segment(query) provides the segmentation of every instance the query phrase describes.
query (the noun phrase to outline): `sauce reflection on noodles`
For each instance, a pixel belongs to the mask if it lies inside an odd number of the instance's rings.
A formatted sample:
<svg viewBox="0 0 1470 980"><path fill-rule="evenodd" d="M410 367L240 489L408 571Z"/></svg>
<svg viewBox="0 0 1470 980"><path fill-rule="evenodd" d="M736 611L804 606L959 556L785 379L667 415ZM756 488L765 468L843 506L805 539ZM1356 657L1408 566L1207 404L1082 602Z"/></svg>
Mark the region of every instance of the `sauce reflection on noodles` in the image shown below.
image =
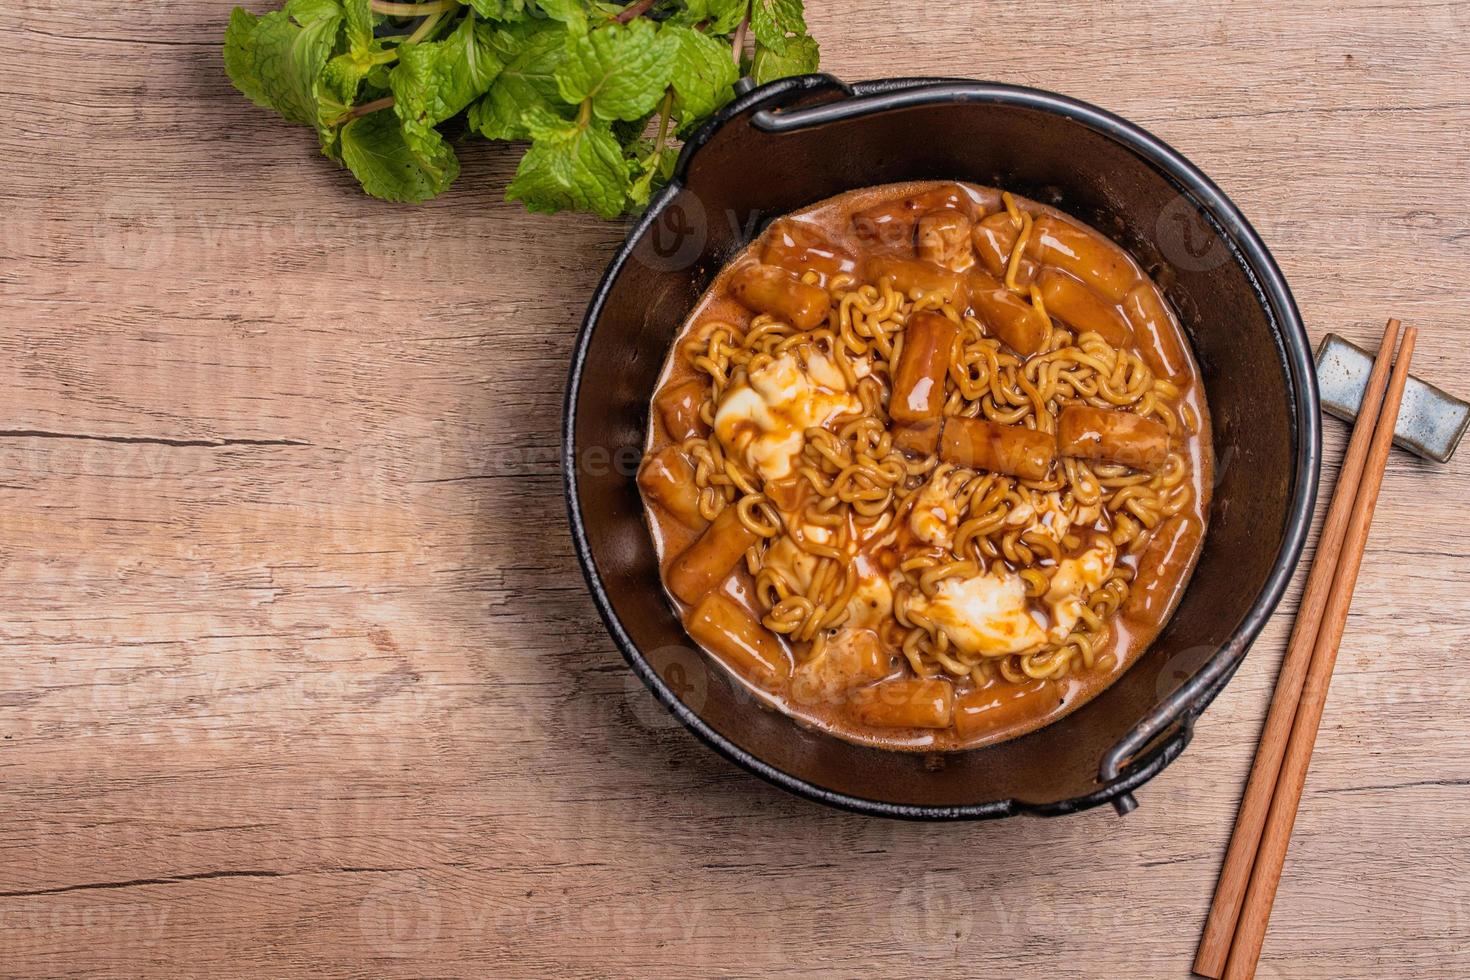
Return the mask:
<svg viewBox="0 0 1470 980"><path fill-rule="evenodd" d="M1150 644L1172 612L1201 549L1213 466L1204 392L1185 337L1158 288L1121 248L1064 213L994 189L952 182L874 187L845 194L778 220L719 275L675 338L656 391L639 483L667 591L693 639L759 697L807 725L855 742L897 749L958 750L1013 737L1055 720L1106 687Z"/></svg>

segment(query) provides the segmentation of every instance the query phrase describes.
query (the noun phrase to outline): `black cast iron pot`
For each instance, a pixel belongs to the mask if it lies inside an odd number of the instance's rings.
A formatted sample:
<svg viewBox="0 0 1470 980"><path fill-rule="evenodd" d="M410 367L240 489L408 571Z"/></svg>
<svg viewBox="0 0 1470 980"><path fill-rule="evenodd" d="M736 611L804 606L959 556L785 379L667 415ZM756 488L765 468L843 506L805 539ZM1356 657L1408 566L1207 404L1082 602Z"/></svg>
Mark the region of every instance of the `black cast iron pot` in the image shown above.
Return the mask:
<svg viewBox="0 0 1470 980"><path fill-rule="evenodd" d="M1111 800L1124 813L1135 805L1131 793L1177 757L1190 740L1196 719L1228 681L1283 594L1307 534L1319 473L1320 419L1310 347L1289 289L1266 247L1228 198L1185 158L1134 125L1084 103L1036 90L959 79L892 79L845 85L827 75L782 80L742 94L689 140L669 185L632 229L593 296L574 349L566 406L563 457L573 538L593 598L629 665L686 727L728 758L785 789L822 802L870 814L917 819L958 819L1075 812ZM1173 618L1150 649L1111 687L1067 718L1021 738L944 758L938 769L921 756L860 747L805 730L755 701L695 651L664 598L634 479L656 375L675 331L718 270L774 217L847 190L880 183L944 177L1000 186L1063 209L1115 238L1149 269L1180 313L1200 363L1213 416L1217 477L1207 539L1194 576Z"/></svg>

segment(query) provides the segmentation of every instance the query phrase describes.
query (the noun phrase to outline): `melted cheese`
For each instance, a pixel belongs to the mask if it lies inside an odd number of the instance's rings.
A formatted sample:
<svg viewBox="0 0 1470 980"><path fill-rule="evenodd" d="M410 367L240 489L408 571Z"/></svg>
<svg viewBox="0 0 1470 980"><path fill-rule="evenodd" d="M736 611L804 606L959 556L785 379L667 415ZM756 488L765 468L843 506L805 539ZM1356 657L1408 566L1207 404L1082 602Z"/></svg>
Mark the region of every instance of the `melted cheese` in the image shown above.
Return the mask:
<svg viewBox="0 0 1470 980"><path fill-rule="evenodd" d="M858 583L848 605L848 616L845 622L849 627L864 628L876 628L892 614L893 589L888 579L867 555L858 555L850 565L850 573L857 576Z"/></svg>
<svg viewBox="0 0 1470 980"><path fill-rule="evenodd" d="M956 496L970 474L942 464L926 483L917 490L909 516L909 526L914 536L925 543L950 548L958 523L959 512Z"/></svg>
<svg viewBox="0 0 1470 980"><path fill-rule="evenodd" d="M1024 583L1019 576L1008 572L963 578L948 578L939 583L934 597L915 596L911 604L943 631L958 650L973 655L996 656L1034 651L1045 644L1048 634L1027 606Z"/></svg>
<svg viewBox="0 0 1470 980"><path fill-rule="evenodd" d="M932 621L960 651L971 655L994 656L1035 652L1050 643L1062 643L1076 626L1088 596L1104 584L1113 571L1117 550L1108 537L1098 534L1092 548L1075 557L1064 559L1052 570L1049 587L1042 600L1050 616L1029 608L1023 580L1016 574L1003 570L967 578L948 578L940 583L933 598L916 595L910 603L919 613Z"/></svg>
<svg viewBox="0 0 1470 980"><path fill-rule="evenodd" d="M765 554L763 566L779 573L786 580L788 587L799 593L804 593L810 590L819 559L814 555L801 549L790 536L783 534L772 541Z"/></svg>
<svg viewBox="0 0 1470 980"><path fill-rule="evenodd" d="M801 356L789 351L733 382L715 412L715 432L722 443L767 482L782 479L793 473L795 457L802 451L807 428L825 426L840 417L861 412L860 400L848 390L844 375L828 356L814 351L803 351Z"/></svg>
<svg viewBox="0 0 1470 980"><path fill-rule="evenodd" d="M1007 527L1023 527L1030 531L1039 532L1059 543L1072 529L1092 526L1100 516L1101 503L1096 503L1085 507L1076 503L1070 508L1064 507L1059 492L1054 491L1043 494L1029 491L1023 501L1012 509L1005 519Z"/></svg>
<svg viewBox="0 0 1470 980"><path fill-rule="evenodd" d="M1116 548L1108 537L1100 535L1095 538L1094 547L1073 558L1065 559L1059 563L1050 580L1050 586L1042 600L1051 608L1052 625L1048 633L1053 642L1061 642L1075 627L1087 597L1103 585L1111 574L1116 560Z"/></svg>

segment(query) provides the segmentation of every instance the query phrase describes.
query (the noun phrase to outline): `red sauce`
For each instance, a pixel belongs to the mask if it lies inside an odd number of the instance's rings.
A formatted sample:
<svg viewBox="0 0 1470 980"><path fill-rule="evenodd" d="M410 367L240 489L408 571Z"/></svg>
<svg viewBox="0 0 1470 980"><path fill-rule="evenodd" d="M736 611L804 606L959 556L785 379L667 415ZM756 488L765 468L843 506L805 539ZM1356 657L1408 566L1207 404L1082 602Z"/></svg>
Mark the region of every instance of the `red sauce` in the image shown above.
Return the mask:
<svg viewBox="0 0 1470 980"><path fill-rule="evenodd" d="M848 740L891 749L933 751L973 748L1029 732L1076 709L1117 679L1151 642L1171 615L1199 555L1206 524L1213 468L1208 408L1187 339L1159 289L1126 252L1097 232L1055 209L1016 197L1016 204L1033 219L1032 238L1023 251L1021 282L1066 283L1069 315L1094 319L1178 389L1174 412L1196 426L1171 437L1171 450L1183 453L1192 500L1179 514L1159 522L1148 541L1131 553L1120 551L1117 560L1133 572L1129 598L1109 622L1109 633L1090 670L1075 670L1059 681L915 677L897 647L906 629L890 619L868 635L843 639L860 643L832 661L860 665L845 684L813 673L807 643L779 635L741 620L722 657L711 642L704 649L763 702L789 715L799 723ZM993 248L1010 248L1017 236L1005 223L1000 191L971 185L935 182L867 188L833 198L778 220L723 271L693 310L670 350L655 393L646 450L655 454L707 428L692 416L695 386L709 381L690 364L686 344L707 322L723 321L745 330L755 315L731 294L732 271L760 261L825 286L835 277L888 268L917 260L916 227L928 212L961 210L975 225L975 252L961 258L1002 277ZM669 599L695 632L709 637L721 616L763 617L753 577L740 561L706 599L691 604ZM682 522L645 493L647 521L665 573L705 529ZM913 537L906 525L898 538L859 548L851 562L887 573L912 555L943 552ZM804 479L794 477L765 487L776 506L791 508L810 491ZM955 274L932 266L932 279L941 287ZM948 212L933 224L947 229L960 223ZM999 283L984 280L982 297L986 301ZM752 422L742 421L736 427L753 436ZM985 318L971 298L977 321Z"/></svg>

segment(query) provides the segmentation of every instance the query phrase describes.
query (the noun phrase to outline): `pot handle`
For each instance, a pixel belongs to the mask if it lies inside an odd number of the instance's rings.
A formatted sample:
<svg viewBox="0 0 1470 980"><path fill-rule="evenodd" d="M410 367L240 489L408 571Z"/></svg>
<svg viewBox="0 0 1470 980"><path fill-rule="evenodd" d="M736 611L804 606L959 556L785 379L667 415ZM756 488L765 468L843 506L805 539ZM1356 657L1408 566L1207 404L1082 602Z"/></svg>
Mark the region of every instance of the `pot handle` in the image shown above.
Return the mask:
<svg viewBox="0 0 1470 980"><path fill-rule="evenodd" d="M1099 782L1110 783L1119 780L1131 762L1152 745L1147 754L1151 757L1161 753L1169 757L1177 756L1192 737L1195 720L1225 686L1243 661L1246 648L1238 645L1228 656L1219 660L1214 659L1160 703L1103 756L1099 769ZM1119 815L1126 815L1138 806L1136 799L1130 791L1114 798L1113 804Z"/></svg>
<svg viewBox="0 0 1470 980"><path fill-rule="evenodd" d="M751 116L751 124L759 131L776 134L806 130L871 114L919 105L954 102L987 101L986 95L974 90L976 80L942 77L909 77L858 83L851 86L852 97L831 102L785 110L775 109L760 109Z"/></svg>

